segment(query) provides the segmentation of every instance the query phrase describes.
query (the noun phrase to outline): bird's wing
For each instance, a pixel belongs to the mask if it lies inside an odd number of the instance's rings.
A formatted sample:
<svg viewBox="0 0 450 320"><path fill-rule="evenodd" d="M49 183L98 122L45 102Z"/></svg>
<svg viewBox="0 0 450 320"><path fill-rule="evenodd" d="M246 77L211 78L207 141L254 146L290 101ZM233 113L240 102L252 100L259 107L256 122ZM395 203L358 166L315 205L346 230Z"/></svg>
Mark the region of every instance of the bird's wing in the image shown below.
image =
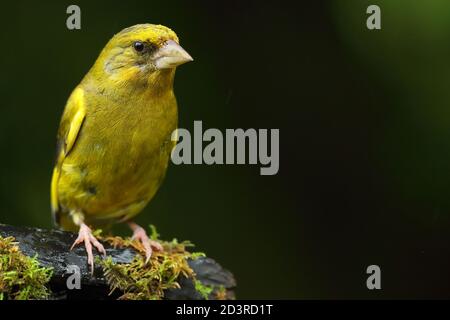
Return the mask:
<svg viewBox="0 0 450 320"><path fill-rule="evenodd" d="M62 163L73 147L76 141L86 115L84 96L84 90L78 87L72 93L67 103L61 120L57 136L57 150L55 163L51 185L51 203L54 223L58 223L59 217L59 211L58 188L57 188L61 170Z"/></svg>

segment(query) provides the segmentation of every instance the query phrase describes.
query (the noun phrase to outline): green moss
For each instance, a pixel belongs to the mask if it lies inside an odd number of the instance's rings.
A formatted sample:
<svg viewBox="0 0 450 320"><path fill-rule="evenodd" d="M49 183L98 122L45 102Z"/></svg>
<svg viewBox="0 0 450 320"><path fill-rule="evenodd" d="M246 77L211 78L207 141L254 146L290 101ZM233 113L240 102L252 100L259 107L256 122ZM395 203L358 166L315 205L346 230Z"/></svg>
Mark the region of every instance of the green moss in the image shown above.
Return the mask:
<svg viewBox="0 0 450 320"><path fill-rule="evenodd" d="M203 285L196 279L195 274L188 263L188 259L196 259L206 255L200 252L190 252L185 249L194 245L188 241L178 242L177 238L169 242L159 240L159 235L154 226L150 226L151 232L150 238L162 244L164 251L160 252L154 251L149 263L145 264L145 252L141 243L130 238L112 237L102 238L116 247L131 247L141 254L136 256L132 262L128 264L115 264L110 257L104 260L98 262L102 265L105 277L111 289L111 293L118 289L123 293L119 299L128 300L158 300L164 298L164 290L175 288L179 288L178 278L185 277L193 279L197 291L206 299L213 289Z"/></svg>
<svg viewBox="0 0 450 320"><path fill-rule="evenodd" d="M208 300L209 296L210 295L214 288L212 286L208 286L203 284L198 280L194 280L195 290L200 293L200 295L204 298L202 299Z"/></svg>
<svg viewBox="0 0 450 320"><path fill-rule="evenodd" d="M52 274L52 269L41 267L36 257L31 258L22 254L13 237L4 238L0 236L0 300L17 300L40 299L45 299L49 297L50 292L46 286L50 279Z"/></svg>

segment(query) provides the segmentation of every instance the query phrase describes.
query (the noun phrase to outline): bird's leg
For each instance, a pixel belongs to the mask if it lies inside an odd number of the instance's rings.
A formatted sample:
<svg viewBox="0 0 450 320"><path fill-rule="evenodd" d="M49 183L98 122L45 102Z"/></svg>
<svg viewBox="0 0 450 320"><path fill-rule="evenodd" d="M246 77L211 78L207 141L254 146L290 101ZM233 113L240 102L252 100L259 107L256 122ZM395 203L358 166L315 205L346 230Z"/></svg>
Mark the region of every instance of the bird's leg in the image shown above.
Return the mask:
<svg viewBox="0 0 450 320"><path fill-rule="evenodd" d="M144 247L146 256L146 260L145 263L148 263L152 254L152 248L157 251L163 251L163 248L161 244L156 241L150 239L147 234L144 228L140 227L140 226L133 222L127 222L128 226L132 229L133 233L132 239L135 239L140 241Z"/></svg>
<svg viewBox="0 0 450 320"><path fill-rule="evenodd" d="M97 250L105 256L106 256L106 252L102 244L94 237L90 228L84 223L80 223L80 227L78 236L72 246L70 250L71 250L77 245L84 242L88 258L88 263L91 268L91 275L93 274L94 268L94 259L92 249L92 245L97 248Z"/></svg>

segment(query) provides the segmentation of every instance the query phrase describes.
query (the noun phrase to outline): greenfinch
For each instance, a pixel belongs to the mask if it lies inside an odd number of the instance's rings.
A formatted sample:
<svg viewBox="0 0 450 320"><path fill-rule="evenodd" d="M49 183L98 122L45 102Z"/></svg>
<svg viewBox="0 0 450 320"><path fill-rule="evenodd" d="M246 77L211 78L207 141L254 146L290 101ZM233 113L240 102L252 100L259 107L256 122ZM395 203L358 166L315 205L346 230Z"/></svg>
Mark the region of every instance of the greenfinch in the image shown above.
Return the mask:
<svg viewBox="0 0 450 320"><path fill-rule="evenodd" d="M57 135L57 154L51 184L51 203L54 222L64 230L78 231L78 236L72 247L84 242L88 258L88 263L93 271L94 260L92 250L93 245L101 254L106 254L104 247L93 235L90 226L101 226L125 221L133 231L133 237L142 243L146 252L146 262L150 257L153 250L163 250L158 243L149 239L144 229L131 220L150 202L163 181L174 143L170 137L177 127L178 115L176 99L173 90L175 67L194 59L179 45L177 34L163 25L139 24L120 31L106 45L90 70L71 94L66 104Z"/></svg>

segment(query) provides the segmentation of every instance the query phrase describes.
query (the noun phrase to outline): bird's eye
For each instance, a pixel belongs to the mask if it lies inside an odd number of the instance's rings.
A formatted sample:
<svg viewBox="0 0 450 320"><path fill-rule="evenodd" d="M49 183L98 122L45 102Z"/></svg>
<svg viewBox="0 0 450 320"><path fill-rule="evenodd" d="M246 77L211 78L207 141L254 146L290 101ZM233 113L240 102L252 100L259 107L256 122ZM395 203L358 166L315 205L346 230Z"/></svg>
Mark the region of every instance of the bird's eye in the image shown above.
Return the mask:
<svg viewBox="0 0 450 320"><path fill-rule="evenodd" d="M143 51L145 47L144 43L140 42L141 41L137 41L133 43L133 47L137 52L141 52Z"/></svg>

